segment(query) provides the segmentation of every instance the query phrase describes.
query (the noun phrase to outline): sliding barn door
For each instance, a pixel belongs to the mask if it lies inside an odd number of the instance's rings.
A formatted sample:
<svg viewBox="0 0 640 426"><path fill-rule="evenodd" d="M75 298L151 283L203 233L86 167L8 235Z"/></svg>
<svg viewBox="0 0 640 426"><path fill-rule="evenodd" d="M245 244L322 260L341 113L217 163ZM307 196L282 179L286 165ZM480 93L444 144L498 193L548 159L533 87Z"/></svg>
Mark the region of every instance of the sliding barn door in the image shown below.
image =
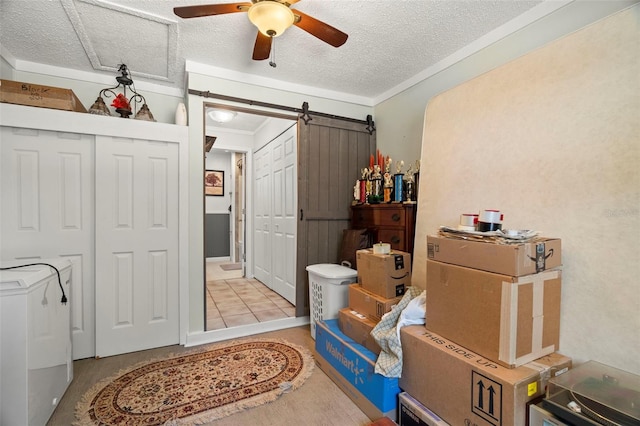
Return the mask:
<svg viewBox="0 0 640 426"><path fill-rule="evenodd" d="M299 160L298 177L297 273L296 316L308 315L309 307L307 265L322 263L337 263L338 259L343 230L349 228L350 206L353 199L353 188L362 168L368 167L370 155L374 153L376 148L375 133L370 135L366 128L366 124L337 119L312 116L312 120L306 125L301 118L298 123L298 156Z"/></svg>
<svg viewBox="0 0 640 426"><path fill-rule="evenodd" d="M96 355L102 357L179 343L178 218L178 144L136 139L123 139L99 136L96 140L96 310Z"/></svg>

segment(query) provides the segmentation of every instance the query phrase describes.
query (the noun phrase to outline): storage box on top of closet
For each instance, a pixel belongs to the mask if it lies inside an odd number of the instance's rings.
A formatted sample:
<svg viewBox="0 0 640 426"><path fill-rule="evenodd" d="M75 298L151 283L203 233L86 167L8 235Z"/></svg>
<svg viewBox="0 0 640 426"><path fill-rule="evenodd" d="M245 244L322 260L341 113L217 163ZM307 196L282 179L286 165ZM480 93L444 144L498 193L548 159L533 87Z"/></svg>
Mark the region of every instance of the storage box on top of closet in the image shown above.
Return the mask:
<svg viewBox="0 0 640 426"><path fill-rule="evenodd" d="M61 258L50 259L35 259L16 261L4 261L0 263L2 268L31 264L36 265L0 271L0 378L0 425L45 425L73 378L70 306L71 261ZM42 263L52 265L60 272L60 282L56 270ZM63 294L70 300L62 304Z"/></svg>
<svg viewBox="0 0 640 426"><path fill-rule="evenodd" d="M73 91L69 89L42 85L2 79L0 82L0 102L55 109L86 113L86 109Z"/></svg>

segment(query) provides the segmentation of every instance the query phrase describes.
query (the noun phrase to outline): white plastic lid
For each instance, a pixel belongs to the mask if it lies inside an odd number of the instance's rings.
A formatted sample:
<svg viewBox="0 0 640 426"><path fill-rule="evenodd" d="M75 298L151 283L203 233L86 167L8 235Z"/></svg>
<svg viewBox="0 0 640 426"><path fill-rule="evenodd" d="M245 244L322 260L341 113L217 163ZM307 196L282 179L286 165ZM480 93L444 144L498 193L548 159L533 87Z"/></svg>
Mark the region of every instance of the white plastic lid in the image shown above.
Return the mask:
<svg viewBox="0 0 640 426"><path fill-rule="evenodd" d="M42 280L56 274L55 270L48 266L44 265L39 265L39 263L51 264L61 272L65 269L71 267L71 263L67 258L59 258L37 259L4 261L0 263L0 267L10 267L38 263L38 265L28 266L19 268L0 271L0 290L10 290L18 288L27 288L38 283Z"/></svg>
<svg viewBox="0 0 640 426"><path fill-rule="evenodd" d="M307 271L314 273L324 278L334 279L353 278L357 277L357 271L348 267L337 264L317 264L313 265L308 265L306 268Z"/></svg>

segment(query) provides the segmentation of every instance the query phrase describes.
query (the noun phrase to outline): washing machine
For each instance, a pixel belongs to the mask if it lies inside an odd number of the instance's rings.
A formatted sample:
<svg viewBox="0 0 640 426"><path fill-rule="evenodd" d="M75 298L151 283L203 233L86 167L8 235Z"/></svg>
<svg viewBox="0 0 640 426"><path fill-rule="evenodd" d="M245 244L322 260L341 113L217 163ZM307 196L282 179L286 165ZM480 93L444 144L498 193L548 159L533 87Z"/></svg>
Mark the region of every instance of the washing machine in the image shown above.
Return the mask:
<svg viewBox="0 0 640 426"><path fill-rule="evenodd" d="M71 300L71 262L63 258L0 262L0 424L8 426L19 425L37 426L46 424L73 378L72 344L70 306Z"/></svg>

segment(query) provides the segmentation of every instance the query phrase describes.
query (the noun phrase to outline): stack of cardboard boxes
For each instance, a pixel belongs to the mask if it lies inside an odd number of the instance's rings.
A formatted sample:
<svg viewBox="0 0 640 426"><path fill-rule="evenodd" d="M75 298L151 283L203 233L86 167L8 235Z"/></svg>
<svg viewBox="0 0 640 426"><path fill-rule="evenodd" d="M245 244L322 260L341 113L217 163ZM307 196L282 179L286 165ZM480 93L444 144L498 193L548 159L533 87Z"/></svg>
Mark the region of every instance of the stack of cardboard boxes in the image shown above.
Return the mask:
<svg viewBox="0 0 640 426"><path fill-rule="evenodd" d="M358 250L356 254L357 259L358 283L353 284L349 287L348 300L348 307L339 311L338 322L340 330L355 341L378 355L381 349L370 334L373 329L385 313L389 312L401 299L411 282L411 254L398 251L388 254L374 254L371 249Z"/></svg>
<svg viewBox="0 0 640 426"><path fill-rule="evenodd" d="M316 328L316 341L317 363L370 418L375 419L386 416L392 419L396 418L398 388L398 379L387 378L374 372L376 360L381 349L370 334L385 313L389 312L400 300L411 283L411 254L394 250L389 254L374 254L371 249L356 251L357 261L358 283L350 284L348 296L348 307L339 311L338 319L321 321Z"/></svg>
<svg viewBox="0 0 640 426"><path fill-rule="evenodd" d="M410 326L402 329L403 373L399 383L401 388L413 398L452 425L525 425L527 421L527 403L544 395L547 380L571 368L571 359L557 353L559 342L561 270L561 248L559 239L538 239L533 242L507 245L430 236L427 240L426 326ZM400 398L400 424L411 425L418 424L402 414L409 411ZM419 418L413 407L413 417Z"/></svg>

